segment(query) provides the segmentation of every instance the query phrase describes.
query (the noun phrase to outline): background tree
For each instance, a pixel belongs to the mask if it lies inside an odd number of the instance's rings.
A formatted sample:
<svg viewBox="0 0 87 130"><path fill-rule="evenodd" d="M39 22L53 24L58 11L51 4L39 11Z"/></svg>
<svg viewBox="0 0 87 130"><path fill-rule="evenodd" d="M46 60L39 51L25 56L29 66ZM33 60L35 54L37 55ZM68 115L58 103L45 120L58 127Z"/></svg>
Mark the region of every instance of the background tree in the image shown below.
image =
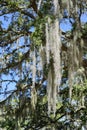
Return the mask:
<svg viewBox="0 0 87 130"><path fill-rule="evenodd" d="M87 50L86 39L87 25L86 23L82 23L81 19L83 14L86 14L87 3L86 0L73 0L42 0L0 0L0 6L1 10L0 13L0 17L5 19L0 21L0 93L2 98L0 102L0 117L1 115L0 126L1 128L9 130L15 130L23 129L27 130L31 129L52 129L54 130L71 129L69 130L87 128L86 124L87 116L86 118L87 112L86 107L87 93L86 95L87 87ZM60 26L63 21L67 21L71 24L72 30L63 32ZM9 24L4 26L5 21ZM66 24L66 25L68 29L68 25Z"/></svg>

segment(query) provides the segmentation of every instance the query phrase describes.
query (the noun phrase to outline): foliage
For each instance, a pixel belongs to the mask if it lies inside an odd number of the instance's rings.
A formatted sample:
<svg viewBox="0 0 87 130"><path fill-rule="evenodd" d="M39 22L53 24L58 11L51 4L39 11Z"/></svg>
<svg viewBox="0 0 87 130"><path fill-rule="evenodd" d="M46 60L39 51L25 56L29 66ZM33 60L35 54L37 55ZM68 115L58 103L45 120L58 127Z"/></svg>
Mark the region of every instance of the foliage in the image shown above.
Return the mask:
<svg viewBox="0 0 87 130"><path fill-rule="evenodd" d="M53 1L49 0L42 0L44 1L36 0L0 0L0 62L0 96L1 94L0 103L0 128L8 130L18 130L22 129L26 130L52 129L58 130L67 129L77 129L79 130L83 128L87 129L86 127L87 121L87 111L86 109L87 105L86 101L87 101L87 58L83 58L87 55L87 43L86 45L87 37L87 23L82 23L81 19L82 15L86 13L87 4L86 0L76 1L61 0L57 1L58 3L58 13L54 14L55 7ZM51 40L49 46L51 46L51 43L55 41L55 47L56 45L55 36L60 35L61 45L60 49L58 48L60 52L61 72L61 83L57 91L56 108L55 114L53 110L49 113L48 106L49 101L48 94L47 86L49 77L48 76L51 68L51 75L53 76L51 80L60 73L56 71L56 74L54 74L55 70L54 66L55 62L54 58L54 54L51 47L48 49L50 57L49 58L49 63L47 63L46 50L47 44L46 37L47 39L46 30L46 25L48 25L48 32L52 37L48 38ZM72 29L68 31L63 31L61 28L61 24L65 22L67 27L66 19L72 25ZM55 21L58 20L59 24L59 34L52 32L55 26ZM59 52L55 52L56 55ZM53 103L55 99L52 101Z"/></svg>

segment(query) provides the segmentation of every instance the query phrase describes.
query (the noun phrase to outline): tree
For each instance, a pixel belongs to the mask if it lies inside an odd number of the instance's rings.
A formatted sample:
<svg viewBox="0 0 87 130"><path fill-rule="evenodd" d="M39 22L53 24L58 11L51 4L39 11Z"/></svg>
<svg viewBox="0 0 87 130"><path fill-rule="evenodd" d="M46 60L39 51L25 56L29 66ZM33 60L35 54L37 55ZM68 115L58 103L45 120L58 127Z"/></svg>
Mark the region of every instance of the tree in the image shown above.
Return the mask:
<svg viewBox="0 0 87 130"><path fill-rule="evenodd" d="M86 108L87 104L86 101L87 97L86 93L87 89L87 49L86 40L87 24L81 22L82 15L86 13L87 4L86 0L76 0L59 0L29 0L0 0L0 7L1 9L0 14L4 19L4 20L9 22L8 26L4 27L1 19L0 26L0 49L1 53L0 64L0 78L1 94L6 96L0 101L1 115L1 128L5 128L8 130L15 130L23 129L27 130L29 129L33 130L40 129L51 129L55 130L60 129L60 130L65 129L82 129L83 126L86 130L86 121L87 117L86 116L87 112ZM60 26L61 22L68 20L72 27L70 31L65 32L61 30Z"/></svg>

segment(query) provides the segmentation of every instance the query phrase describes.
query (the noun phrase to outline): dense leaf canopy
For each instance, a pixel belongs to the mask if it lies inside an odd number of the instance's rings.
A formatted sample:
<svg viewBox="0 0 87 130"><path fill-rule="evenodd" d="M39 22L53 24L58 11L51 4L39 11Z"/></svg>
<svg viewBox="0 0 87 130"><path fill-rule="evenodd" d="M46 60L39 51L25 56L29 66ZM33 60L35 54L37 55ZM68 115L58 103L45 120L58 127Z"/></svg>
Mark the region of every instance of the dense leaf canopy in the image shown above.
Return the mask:
<svg viewBox="0 0 87 130"><path fill-rule="evenodd" d="M0 0L0 128L8 130L32 130L47 129L58 130L67 129L74 130L72 129L81 130L82 128L87 129L87 108L86 110L87 104L87 42L87 23L85 22L87 13L87 0Z"/></svg>

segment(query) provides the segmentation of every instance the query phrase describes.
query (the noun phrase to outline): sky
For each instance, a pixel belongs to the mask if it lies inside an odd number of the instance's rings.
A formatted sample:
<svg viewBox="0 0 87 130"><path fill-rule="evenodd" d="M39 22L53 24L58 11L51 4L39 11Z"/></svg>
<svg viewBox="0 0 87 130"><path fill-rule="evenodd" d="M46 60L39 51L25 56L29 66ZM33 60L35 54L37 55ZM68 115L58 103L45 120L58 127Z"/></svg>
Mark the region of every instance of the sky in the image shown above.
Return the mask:
<svg viewBox="0 0 87 130"><path fill-rule="evenodd" d="M61 30L65 32L68 31L70 31L72 28L72 26L68 19L64 19L66 20L62 20L62 23L60 25ZM87 13L83 13L85 14L82 14L81 19L81 21L83 24L87 22Z"/></svg>

